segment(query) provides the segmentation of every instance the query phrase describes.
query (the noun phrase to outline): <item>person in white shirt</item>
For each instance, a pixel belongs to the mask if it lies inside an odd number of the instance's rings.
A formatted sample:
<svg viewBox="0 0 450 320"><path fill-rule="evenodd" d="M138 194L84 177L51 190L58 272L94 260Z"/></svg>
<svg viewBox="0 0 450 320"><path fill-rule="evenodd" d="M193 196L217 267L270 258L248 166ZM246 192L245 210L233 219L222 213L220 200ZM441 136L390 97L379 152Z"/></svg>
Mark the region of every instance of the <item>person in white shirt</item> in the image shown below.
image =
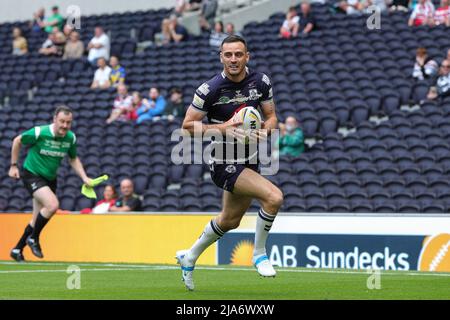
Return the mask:
<svg viewBox="0 0 450 320"><path fill-rule="evenodd" d="M222 43L222 42L227 36L223 31L223 25L222 21L217 21L214 26L214 30L211 32L209 42L210 46L214 48L215 50L220 51L220 47Z"/></svg>
<svg viewBox="0 0 450 320"><path fill-rule="evenodd" d="M416 60L414 66L412 75L415 80L421 81L432 78L437 74L439 67L436 61L435 61L430 57L427 54L426 48L422 47L419 47L416 52Z"/></svg>
<svg viewBox="0 0 450 320"><path fill-rule="evenodd" d="M133 97L128 94L128 87L122 83L117 86L117 95L114 101L112 112L106 121L107 125L117 120L122 121L127 121L132 119L133 115Z"/></svg>
<svg viewBox="0 0 450 320"><path fill-rule="evenodd" d="M295 7L290 7L285 20L282 25L280 29L280 36L284 38L288 38L295 37L298 35L299 29L299 19L300 19L298 15Z"/></svg>
<svg viewBox="0 0 450 320"><path fill-rule="evenodd" d="M97 60L98 69L95 72L93 81L91 85L91 89L106 89L110 87L111 85L110 80L111 68L106 64L106 60L102 57L98 59Z"/></svg>
<svg viewBox="0 0 450 320"><path fill-rule="evenodd" d="M102 58L109 60L110 54L110 41L108 36L104 32L103 27L96 27L94 32L96 32L94 36L90 41L87 48L89 51L88 60L92 65L96 66L97 59Z"/></svg>
<svg viewBox="0 0 450 320"><path fill-rule="evenodd" d="M439 77L437 79L435 84L429 90L427 97L427 99L431 100L442 99L450 95L450 59L442 61L439 73Z"/></svg>

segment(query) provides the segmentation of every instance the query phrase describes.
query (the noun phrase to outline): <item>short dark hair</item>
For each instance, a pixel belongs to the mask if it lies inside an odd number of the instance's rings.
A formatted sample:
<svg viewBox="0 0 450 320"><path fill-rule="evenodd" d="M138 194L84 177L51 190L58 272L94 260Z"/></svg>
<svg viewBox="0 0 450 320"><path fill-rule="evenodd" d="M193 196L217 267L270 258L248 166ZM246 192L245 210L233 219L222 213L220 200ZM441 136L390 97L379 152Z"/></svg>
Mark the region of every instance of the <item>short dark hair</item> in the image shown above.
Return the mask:
<svg viewBox="0 0 450 320"><path fill-rule="evenodd" d="M56 116L60 113L63 112L65 114L73 114L73 112L71 108L65 105L61 105L57 107L56 108L54 114L54 116Z"/></svg>
<svg viewBox="0 0 450 320"><path fill-rule="evenodd" d="M244 44L246 51L247 49L247 44L246 40L242 37L237 35L229 35L223 40L221 46L220 45L221 50L222 48L225 43L229 43L240 42Z"/></svg>
<svg viewBox="0 0 450 320"><path fill-rule="evenodd" d="M171 94L176 93L182 94L182 90L181 89L177 87L173 87L170 91L169 93Z"/></svg>

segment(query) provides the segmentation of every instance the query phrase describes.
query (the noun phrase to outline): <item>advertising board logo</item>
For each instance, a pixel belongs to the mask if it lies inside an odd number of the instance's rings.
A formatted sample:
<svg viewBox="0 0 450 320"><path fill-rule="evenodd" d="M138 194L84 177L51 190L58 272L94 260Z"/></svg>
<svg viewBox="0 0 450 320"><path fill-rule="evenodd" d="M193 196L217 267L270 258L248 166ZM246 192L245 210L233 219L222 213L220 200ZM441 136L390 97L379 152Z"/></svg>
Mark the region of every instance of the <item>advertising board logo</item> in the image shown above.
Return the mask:
<svg viewBox="0 0 450 320"><path fill-rule="evenodd" d="M450 272L450 234L443 234L445 233L425 238L423 247L419 257L418 267L418 271Z"/></svg>
<svg viewBox="0 0 450 320"><path fill-rule="evenodd" d="M252 242L248 240L243 240L239 242L238 242L234 248L231 254L231 265L246 266L252 266L252 258L253 254L254 246Z"/></svg>
<svg viewBox="0 0 450 320"><path fill-rule="evenodd" d="M418 263L423 244L427 243L429 249L424 248L423 265L428 258L428 265L432 264L431 270L444 271L448 264L450 244L450 235L440 237L430 242L424 242L424 236L378 235L345 235L323 234L290 234L274 233L269 236L266 246L269 259L274 266L283 267L332 268L387 270L419 270ZM251 265L253 247L252 242L254 235L250 233L235 233L231 232L218 241L218 264Z"/></svg>

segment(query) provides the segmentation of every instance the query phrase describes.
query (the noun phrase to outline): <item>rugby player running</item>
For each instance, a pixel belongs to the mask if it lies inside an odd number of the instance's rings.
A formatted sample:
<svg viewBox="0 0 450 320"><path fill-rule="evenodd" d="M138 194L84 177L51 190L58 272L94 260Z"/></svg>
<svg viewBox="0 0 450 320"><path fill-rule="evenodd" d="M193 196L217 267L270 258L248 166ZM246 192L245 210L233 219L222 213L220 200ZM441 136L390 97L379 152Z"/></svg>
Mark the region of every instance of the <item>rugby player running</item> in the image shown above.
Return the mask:
<svg viewBox="0 0 450 320"><path fill-rule="evenodd" d="M281 190L260 174L258 163L250 163L252 158L257 156L257 152L253 154L246 154L244 159L237 157L230 159L213 153L210 163L211 177L215 184L223 189L222 210L218 216L207 224L198 240L187 250L181 250L176 253L176 257L182 269L182 278L188 290L194 290L193 271L197 260L204 250L229 231L238 227L243 216L250 206L252 199L257 199L261 205L257 218L254 243L253 262L259 274L265 277L274 277L276 273L268 258L265 247L268 234L276 216L283 202L283 195ZM192 102L186 113L182 126L186 130L193 136L195 131L204 133L212 129L219 130L223 136L229 135L241 140L245 136L244 130L237 127L243 122L234 115L244 107L260 108L263 118L262 129L254 133L257 139L265 139L270 130L277 128L278 122L276 115L270 79L265 74L249 70L246 66L249 60L249 54L246 41L240 36L232 35L224 39L221 45L220 60L224 67L223 71L202 85L197 89ZM201 122L206 115L208 119L208 125ZM222 142L225 148L226 142Z"/></svg>

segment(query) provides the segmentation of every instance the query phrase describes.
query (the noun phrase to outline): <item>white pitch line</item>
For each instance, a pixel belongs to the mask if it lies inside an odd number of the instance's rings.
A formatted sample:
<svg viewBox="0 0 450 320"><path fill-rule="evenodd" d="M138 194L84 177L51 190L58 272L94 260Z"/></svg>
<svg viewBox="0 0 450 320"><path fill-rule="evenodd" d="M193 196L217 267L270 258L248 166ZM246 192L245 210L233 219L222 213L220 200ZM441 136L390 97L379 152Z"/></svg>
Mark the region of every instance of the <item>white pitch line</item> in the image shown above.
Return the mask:
<svg viewBox="0 0 450 320"><path fill-rule="evenodd" d="M91 266L96 267L94 266L105 267L119 267L140 268L147 268L150 266L148 265L143 265L145 264L140 265L126 264L103 263L95 263L73 262L33 262L35 261L28 262L0 261L0 265L17 265L21 266L28 265L54 266L67 266L71 265L84 266Z"/></svg>
<svg viewBox="0 0 450 320"><path fill-rule="evenodd" d="M148 268L144 269L144 268L139 269L133 268L93 268L91 269L80 269L80 272L92 271L96 272L111 271L144 271L165 270L169 270L166 268ZM23 273L67 273L68 269L49 269L47 270L10 270L0 271L0 274Z"/></svg>
<svg viewBox="0 0 450 320"><path fill-rule="evenodd" d="M30 263L0 262L0 264L9 265L48 265L50 266L59 265L95 266L111 266L115 268L102 268L80 269L80 271L134 271L138 270L142 271L169 270L176 270L180 268L177 266L158 266L107 264L80 264L72 263L74 264L56 263ZM351 274L366 275L368 271L334 270L312 269L288 269L277 269L278 272L303 273L317 273L340 274ZM446 277L450 277L450 273L408 272L401 271L401 272L386 271L380 270L381 275L394 276L400 275L415 276ZM250 271L254 272L254 268L231 268L198 266L196 270L223 271ZM56 269L54 270L10 270L0 271L0 274L5 273L28 273L63 272L67 272L67 269Z"/></svg>

